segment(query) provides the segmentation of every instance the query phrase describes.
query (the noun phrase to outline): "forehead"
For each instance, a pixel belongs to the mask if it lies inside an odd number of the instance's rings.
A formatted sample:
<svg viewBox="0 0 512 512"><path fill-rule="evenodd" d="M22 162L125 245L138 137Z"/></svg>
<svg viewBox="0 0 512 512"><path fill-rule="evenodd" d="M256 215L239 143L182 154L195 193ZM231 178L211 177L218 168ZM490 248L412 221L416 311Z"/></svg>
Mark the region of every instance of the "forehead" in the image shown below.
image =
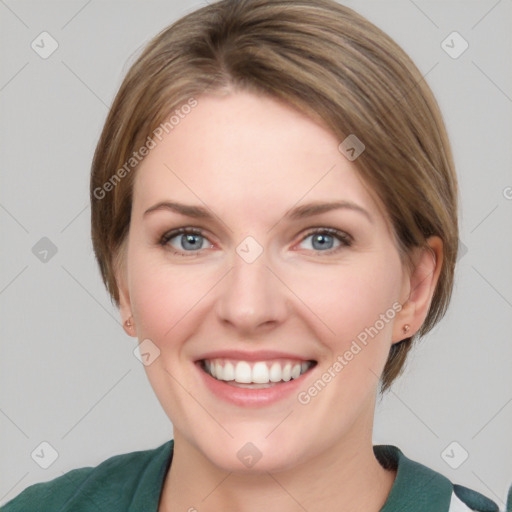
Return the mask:
<svg viewBox="0 0 512 512"><path fill-rule="evenodd" d="M345 158L338 149L340 141L327 129L291 107L268 97L245 92L238 92L225 95L205 95L197 97L197 105L158 141L137 169L134 188L134 210L146 209L156 202L171 199L226 208L260 217L285 210L303 201L326 200L348 200L358 203L375 216L381 216L381 210L375 200L375 196L362 181L354 164Z"/></svg>

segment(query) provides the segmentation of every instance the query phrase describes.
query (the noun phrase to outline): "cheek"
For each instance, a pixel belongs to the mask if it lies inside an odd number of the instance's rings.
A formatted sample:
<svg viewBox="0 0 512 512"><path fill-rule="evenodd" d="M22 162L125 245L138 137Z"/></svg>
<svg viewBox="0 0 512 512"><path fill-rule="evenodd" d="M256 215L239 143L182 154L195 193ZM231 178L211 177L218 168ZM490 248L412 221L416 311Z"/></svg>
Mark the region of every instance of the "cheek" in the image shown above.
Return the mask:
<svg viewBox="0 0 512 512"><path fill-rule="evenodd" d="M398 301L401 270L400 262L391 256L386 265L380 266L378 261L362 258L358 264L336 269L322 277L318 275L314 281L308 279L309 285L308 305L323 321L315 323L320 327L316 333L319 340L323 343L326 353L321 369L320 383L312 388L302 390L309 396L322 395L322 399L315 402L317 408L331 407L340 418L360 414L371 398L388 357L391 342L393 326L396 310L393 306ZM322 388L326 382L326 391L317 392ZM306 285L300 293L306 294ZM327 331L322 325L329 326Z"/></svg>
<svg viewBox="0 0 512 512"><path fill-rule="evenodd" d="M197 282L193 283L183 272L176 271L172 272L168 266L153 261L141 252L134 251L131 259L132 267L130 289L134 317L137 322L139 337L151 338L158 345L166 335L170 335L191 306L197 300L198 288Z"/></svg>
<svg viewBox="0 0 512 512"><path fill-rule="evenodd" d="M372 257L361 257L356 261L346 265L319 267L313 272L302 273L297 272L293 282L293 290L309 310L313 312L318 320L314 323L322 326L323 338L337 340L332 343L343 344L339 348L348 343L362 332L377 322L384 335L391 330L392 322L386 322L383 328L379 319L388 312L387 321L394 317L392 306L399 297L400 273L400 263L391 253L384 266Z"/></svg>

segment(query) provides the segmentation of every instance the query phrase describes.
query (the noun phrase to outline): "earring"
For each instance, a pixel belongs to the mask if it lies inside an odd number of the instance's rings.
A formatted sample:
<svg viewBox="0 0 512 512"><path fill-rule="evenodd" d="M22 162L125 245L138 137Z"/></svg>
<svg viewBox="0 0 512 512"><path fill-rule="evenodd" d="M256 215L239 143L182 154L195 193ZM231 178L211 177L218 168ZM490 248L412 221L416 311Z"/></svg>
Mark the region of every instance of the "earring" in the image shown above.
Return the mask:
<svg viewBox="0 0 512 512"><path fill-rule="evenodd" d="M128 328L132 327L132 324L130 320L134 317L130 317L129 319L125 321L125 326Z"/></svg>
<svg viewBox="0 0 512 512"><path fill-rule="evenodd" d="M409 331L410 327L409 324L405 324L402 328L403 333L405 334Z"/></svg>

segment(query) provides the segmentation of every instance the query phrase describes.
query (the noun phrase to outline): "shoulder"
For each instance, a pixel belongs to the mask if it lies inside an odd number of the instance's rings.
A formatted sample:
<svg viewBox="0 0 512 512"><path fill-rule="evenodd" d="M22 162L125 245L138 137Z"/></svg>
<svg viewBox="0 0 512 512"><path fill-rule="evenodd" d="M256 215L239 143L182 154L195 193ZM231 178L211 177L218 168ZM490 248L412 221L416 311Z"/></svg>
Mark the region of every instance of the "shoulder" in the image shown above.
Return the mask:
<svg viewBox="0 0 512 512"><path fill-rule="evenodd" d="M55 512L96 510L129 510L135 501L142 501L153 498L158 503L159 494L172 452L173 444L172 440L154 449L132 452L113 456L94 467L85 467L69 471L61 476L49 481L31 485L1 508L2 512L25 512L37 510L41 512Z"/></svg>
<svg viewBox="0 0 512 512"><path fill-rule="evenodd" d="M395 481L384 507L380 512L391 512L395 510L414 510L418 512L429 512L433 510L437 512L499 512L499 507L495 502L478 492L461 485L452 483L448 478L420 463L410 459L396 446L388 445L375 445L374 453L383 467L397 470ZM512 512L512 509L507 509L507 512Z"/></svg>
<svg viewBox="0 0 512 512"><path fill-rule="evenodd" d="M497 504L482 494L469 488L458 484L453 484L453 491L450 504L449 512L500 512Z"/></svg>
<svg viewBox="0 0 512 512"><path fill-rule="evenodd" d="M461 502L467 508L460 508L460 512L473 511L498 511L499 509L495 503L479 493L462 485L454 484L454 491L452 501L453 499L454 505L453 512L459 512L458 504L457 501ZM512 484L511 484L508 491L504 512L512 512Z"/></svg>

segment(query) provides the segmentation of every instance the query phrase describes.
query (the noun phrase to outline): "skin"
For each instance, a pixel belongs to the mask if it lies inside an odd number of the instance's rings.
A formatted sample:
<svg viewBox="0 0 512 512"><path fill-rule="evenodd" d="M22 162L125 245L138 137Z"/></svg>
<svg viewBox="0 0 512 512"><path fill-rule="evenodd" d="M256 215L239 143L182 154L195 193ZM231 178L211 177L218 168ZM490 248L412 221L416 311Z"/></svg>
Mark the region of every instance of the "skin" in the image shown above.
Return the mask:
<svg viewBox="0 0 512 512"><path fill-rule="evenodd" d="M374 194L359 178L355 162L351 162L338 151L339 140L320 124L276 100L244 92L198 96L198 105L144 158L135 178L131 222L122 267L117 274L122 320L133 317L134 328L126 328L129 335L151 340L161 353L146 369L151 385L174 427L175 451L161 497L159 511L181 510L296 511L345 510L378 511L385 503L396 474L381 467L372 451L372 431L378 382L392 344L406 337L401 328L409 323L411 336L425 320L442 264L442 241L435 236L428 240L431 249L414 252L415 270L410 272L401 262L386 213ZM325 388L306 405L299 403L295 394L272 405L250 409L221 401L205 387L194 361L208 350L280 350L318 361L300 390L306 390L350 347L353 340L397 302L404 306ZM283 218L292 207L314 201L348 200L363 207L373 219L351 209L339 209L296 221ZM208 207L215 216L213 220L194 219L163 209L144 215L145 210L165 200ZM187 249L180 234L160 246L161 237L176 227L201 227L205 235L194 240L198 249ZM315 244L310 228L335 228L351 236L351 246L327 236L327 247ZM244 261L235 250L248 235L254 238L264 251L252 264ZM252 442L263 456L251 469L244 466L236 454L247 442Z"/></svg>

